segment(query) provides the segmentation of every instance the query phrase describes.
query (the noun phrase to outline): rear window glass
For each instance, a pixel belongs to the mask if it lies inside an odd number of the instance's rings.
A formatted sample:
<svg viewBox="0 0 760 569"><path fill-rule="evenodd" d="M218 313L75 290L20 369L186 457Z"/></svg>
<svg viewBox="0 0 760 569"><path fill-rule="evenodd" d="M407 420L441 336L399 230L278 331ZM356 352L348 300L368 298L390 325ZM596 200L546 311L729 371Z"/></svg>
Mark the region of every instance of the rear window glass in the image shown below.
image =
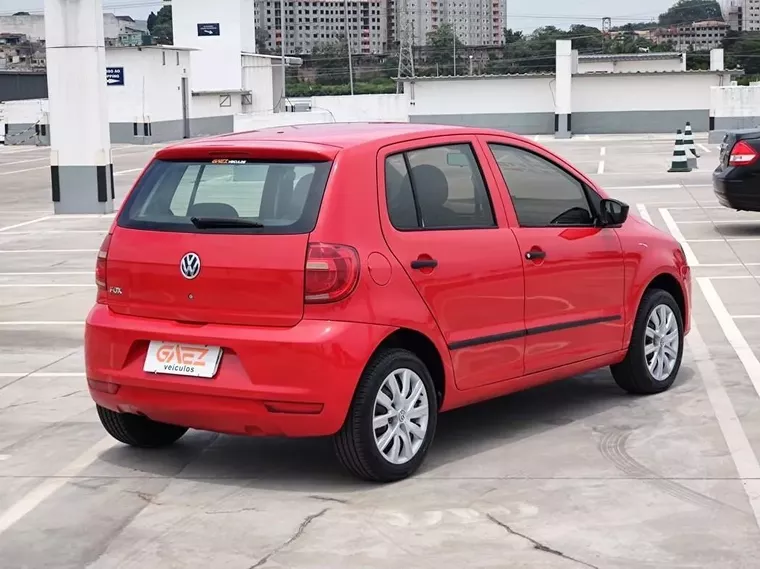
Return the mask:
<svg viewBox="0 0 760 569"><path fill-rule="evenodd" d="M217 161L197 162L155 161L147 170L125 204L119 217L119 225L126 228L203 233L272 233L281 234L308 233L314 229L330 169L330 162L287 162ZM253 222L251 227L196 227L197 220L236 220Z"/></svg>

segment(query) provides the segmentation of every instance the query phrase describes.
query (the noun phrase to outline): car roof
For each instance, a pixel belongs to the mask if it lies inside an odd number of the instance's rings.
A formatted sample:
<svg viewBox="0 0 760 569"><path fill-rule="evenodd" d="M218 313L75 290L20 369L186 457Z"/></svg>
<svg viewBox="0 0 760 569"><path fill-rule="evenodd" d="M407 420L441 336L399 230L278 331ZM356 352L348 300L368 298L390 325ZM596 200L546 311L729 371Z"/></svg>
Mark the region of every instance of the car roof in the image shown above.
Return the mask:
<svg viewBox="0 0 760 569"><path fill-rule="evenodd" d="M183 142L175 146L189 146L202 147L208 144L215 145L221 143L228 146L244 148L249 145L269 141L277 141L281 143L302 143L341 148L345 148L372 143L392 143L400 140L420 138L428 136L438 136L472 134L496 134L509 136L507 132L481 128L433 124L394 122L353 122L351 123L323 123L274 127L229 134Z"/></svg>

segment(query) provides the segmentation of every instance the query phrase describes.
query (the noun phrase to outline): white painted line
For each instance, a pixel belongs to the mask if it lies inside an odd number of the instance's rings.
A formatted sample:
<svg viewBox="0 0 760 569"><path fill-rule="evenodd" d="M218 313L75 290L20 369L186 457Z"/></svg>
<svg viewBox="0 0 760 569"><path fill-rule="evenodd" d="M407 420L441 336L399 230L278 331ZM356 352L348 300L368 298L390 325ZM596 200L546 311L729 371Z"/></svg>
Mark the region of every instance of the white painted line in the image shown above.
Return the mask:
<svg viewBox="0 0 760 569"><path fill-rule="evenodd" d="M604 186L604 190L626 190L649 189L678 189L683 187L677 184L665 184L663 185L640 185L618 186Z"/></svg>
<svg viewBox="0 0 760 569"><path fill-rule="evenodd" d="M748 343L733 320L716 290L709 277L698 277L697 281L705 297L728 341L736 353L743 365L759 397L760 395L760 361L755 355Z"/></svg>
<svg viewBox="0 0 760 569"><path fill-rule="evenodd" d="M733 315L731 316L734 320L751 319L760 319L760 315Z"/></svg>
<svg viewBox="0 0 760 569"><path fill-rule="evenodd" d="M601 147L600 150L600 156L605 156L606 154L606 147Z"/></svg>
<svg viewBox="0 0 760 569"><path fill-rule="evenodd" d="M698 144L697 146L706 153L710 153L712 152L706 145L702 144Z"/></svg>
<svg viewBox="0 0 760 569"><path fill-rule="evenodd" d="M98 459L101 453L115 446L116 441L108 435L91 447L57 473L43 482L3 512L0 516L0 536L2 534L52 495Z"/></svg>
<svg viewBox="0 0 760 569"><path fill-rule="evenodd" d="M692 324L691 332L687 338L687 343L693 355L712 408L747 496L757 524L760 525L760 465L726 390L722 382L720 373L696 325Z"/></svg>
<svg viewBox="0 0 760 569"><path fill-rule="evenodd" d="M23 173L40 170L47 169L50 167L48 166L40 166L42 167L37 167L31 168L12 171L2 172L0 172L0 176L16 174Z"/></svg>
<svg viewBox="0 0 760 569"><path fill-rule="evenodd" d="M723 275L719 276L711 276L709 280L747 280L751 279L760 281L760 276L750 275Z"/></svg>
<svg viewBox="0 0 760 569"><path fill-rule="evenodd" d="M11 284L3 283L5 284L0 284L0 288L76 288L93 287L97 285L93 284L86 284L82 283L76 284L47 283L21 284L23 283L15 284Z"/></svg>
<svg viewBox="0 0 760 569"><path fill-rule="evenodd" d="M76 229L58 230L23 231L10 231L2 233L5 235L13 235L17 236L24 235L42 235L65 234L104 234L108 233L108 228L98 230L80 230Z"/></svg>
<svg viewBox="0 0 760 569"><path fill-rule="evenodd" d="M605 165L605 161L604 160L600 160L598 165L597 174L604 174Z"/></svg>
<svg viewBox="0 0 760 569"><path fill-rule="evenodd" d="M726 209L722 206L718 205L699 205L697 206L687 206L671 207L668 209L681 210L717 210Z"/></svg>
<svg viewBox="0 0 760 569"><path fill-rule="evenodd" d="M21 255L30 254L67 254L90 253L97 253L99 249L63 249L53 250L49 249L45 250L37 249L27 249L25 250L0 250L0 254L23 254Z"/></svg>
<svg viewBox="0 0 760 569"><path fill-rule="evenodd" d="M4 461L10 459L11 457L11 455L4 454L0 454L0 461Z"/></svg>
<svg viewBox="0 0 760 569"><path fill-rule="evenodd" d="M44 157L40 158L30 159L24 160L20 160L12 162L0 162L0 167L22 164L49 160L49 157Z"/></svg>
<svg viewBox="0 0 760 569"><path fill-rule="evenodd" d="M749 219L727 220L694 220L678 221L679 224L745 224L756 224L760 225L760 218L756 219Z"/></svg>
<svg viewBox="0 0 760 569"><path fill-rule="evenodd" d="M5 227L0 228L0 232L4 232L9 230L14 229L47 220L54 216L45 216L32 220Z"/></svg>
<svg viewBox="0 0 760 569"><path fill-rule="evenodd" d="M0 327L15 327L38 326L68 326L83 325L84 321L0 321Z"/></svg>
<svg viewBox="0 0 760 569"><path fill-rule="evenodd" d="M60 272L50 271L45 272L10 272L0 273L0 277L32 276L64 276L87 275L93 275L95 271Z"/></svg>
<svg viewBox="0 0 760 569"><path fill-rule="evenodd" d="M697 265L701 268L704 267L708 268L735 267L760 266L760 263L704 263Z"/></svg>
<svg viewBox="0 0 760 569"><path fill-rule="evenodd" d="M687 261L690 266L696 266L700 264L693 251L684 237L675 221L667 208L660 208L659 211L670 233L680 244L684 251Z"/></svg>
<svg viewBox="0 0 760 569"><path fill-rule="evenodd" d="M726 242L751 242L760 241L760 237L756 238L722 238L724 239L716 238L708 238L688 239L687 241L691 243L703 243Z"/></svg>
<svg viewBox="0 0 760 569"><path fill-rule="evenodd" d="M4 372L0 374L0 378L22 378L20 377L28 378L78 378L86 376L81 372L36 372L32 373L16 372Z"/></svg>
<svg viewBox="0 0 760 569"><path fill-rule="evenodd" d="M144 168L137 168L133 169L125 170L122 171L114 172L114 176L118 176L131 173L137 172L141 172Z"/></svg>
<svg viewBox="0 0 760 569"><path fill-rule="evenodd" d="M642 219L648 222L649 224L654 226L654 223L647 209L645 204L637 203L637 209Z"/></svg>

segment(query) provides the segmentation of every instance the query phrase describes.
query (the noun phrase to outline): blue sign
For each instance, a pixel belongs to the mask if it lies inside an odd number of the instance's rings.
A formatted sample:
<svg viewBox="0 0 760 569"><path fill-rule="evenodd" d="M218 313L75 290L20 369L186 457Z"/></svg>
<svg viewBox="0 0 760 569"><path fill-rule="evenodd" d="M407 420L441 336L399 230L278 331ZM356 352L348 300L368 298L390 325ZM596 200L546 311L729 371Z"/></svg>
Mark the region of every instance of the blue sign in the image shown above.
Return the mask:
<svg viewBox="0 0 760 569"><path fill-rule="evenodd" d="M124 67L107 67L106 72L107 86L125 86L124 73Z"/></svg>
<svg viewBox="0 0 760 569"><path fill-rule="evenodd" d="M198 36L220 36L220 23L198 23L197 26Z"/></svg>

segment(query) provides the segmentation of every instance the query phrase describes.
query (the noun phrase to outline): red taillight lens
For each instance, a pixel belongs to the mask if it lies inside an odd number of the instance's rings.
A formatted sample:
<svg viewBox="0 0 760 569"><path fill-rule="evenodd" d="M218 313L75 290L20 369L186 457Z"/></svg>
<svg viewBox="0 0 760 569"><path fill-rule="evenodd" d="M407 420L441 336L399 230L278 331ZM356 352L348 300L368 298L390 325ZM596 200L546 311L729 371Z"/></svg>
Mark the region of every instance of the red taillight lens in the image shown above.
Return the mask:
<svg viewBox="0 0 760 569"><path fill-rule="evenodd" d="M758 158L758 154L751 145L744 141L739 141L733 148L729 157L729 166L745 166L753 164Z"/></svg>
<svg viewBox="0 0 760 569"><path fill-rule="evenodd" d="M103 304L107 304L107 257L111 239L111 234L109 233L103 241L97 255L95 271L95 279L97 287L97 303Z"/></svg>
<svg viewBox="0 0 760 569"><path fill-rule="evenodd" d="M359 255L355 249L349 246L318 243L309 244L305 269L305 303L325 303L336 302L349 296L355 289L359 279L360 271Z"/></svg>

